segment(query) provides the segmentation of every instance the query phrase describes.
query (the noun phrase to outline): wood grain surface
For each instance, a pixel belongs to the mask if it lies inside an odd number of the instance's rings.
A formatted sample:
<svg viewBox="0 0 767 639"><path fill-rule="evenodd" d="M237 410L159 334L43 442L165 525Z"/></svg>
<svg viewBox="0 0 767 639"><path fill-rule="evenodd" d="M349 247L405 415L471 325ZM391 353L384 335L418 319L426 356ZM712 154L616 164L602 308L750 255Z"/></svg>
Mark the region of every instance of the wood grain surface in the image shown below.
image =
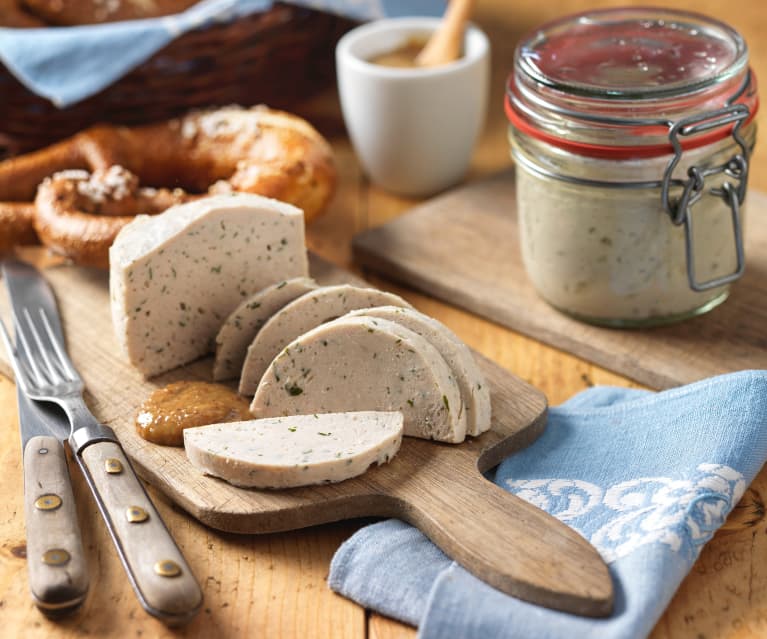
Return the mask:
<svg viewBox="0 0 767 639"><path fill-rule="evenodd" d="M728 301L707 314L675 325L639 330L619 330L593 326L574 320L550 306L538 295L526 275L519 251L511 249L519 244L513 171L505 171L486 180L478 180L421 205L385 225L364 232L353 239L356 262L379 273L591 361L653 388L669 388L718 374L767 366L767 223L767 196L752 189L748 196L746 247L747 265L745 276L733 286Z"/></svg>
<svg viewBox="0 0 767 639"><path fill-rule="evenodd" d="M152 498L205 588L204 611L184 631L171 631L143 613L137 603L80 474L73 472L74 489L88 557L92 586L86 603L75 616L55 623L43 617L31 602L27 591L20 453L14 385L0 376L0 465L4 469L0 489L0 614L3 636L34 639L99 637L222 638L253 637L319 639L415 639L415 629L370 612L331 592L325 582L331 557L339 545L367 520L320 526L289 533L249 536L220 533L202 525L150 487ZM764 502L767 491L767 470L754 481L722 530L708 543L652 633L651 639L760 639L767 636L767 525ZM492 322L376 277L374 284L403 295L420 310L439 318L475 349L544 392L553 406L562 402L575 393L597 383L636 387L635 382ZM298 108L327 135L333 145L340 174L339 190L329 213L307 229L311 249L340 266L352 267L351 240L356 233L385 223L418 204L416 200L392 196L369 184L361 172L345 134L336 97L332 91ZM648 3L635 0L478 0L475 21L489 34L493 49L492 106L466 182L487 177L510 164L502 109L503 83L511 64L514 46L520 35L547 20L586 8ZM767 77L767 16L762 2L750 0L664 0L664 5L707 13L735 25L748 40L754 69L760 78ZM758 143L752 166L750 186L767 192L767 144Z"/></svg>

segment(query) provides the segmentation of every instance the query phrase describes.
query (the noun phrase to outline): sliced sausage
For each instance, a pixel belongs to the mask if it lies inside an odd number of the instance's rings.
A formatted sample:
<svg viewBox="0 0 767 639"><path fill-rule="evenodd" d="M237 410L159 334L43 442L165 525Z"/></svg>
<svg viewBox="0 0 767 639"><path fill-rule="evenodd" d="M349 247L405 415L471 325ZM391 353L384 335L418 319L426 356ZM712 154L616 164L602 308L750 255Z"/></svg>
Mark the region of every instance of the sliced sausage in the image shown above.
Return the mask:
<svg viewBox="0 0 767 639"><path fill-rule="evenodd" d="M314 328L292 342L273 360L258 386L250 411L257 417L364 410L398 411L403 412L405 435L454 443L463 441L466 434L466 413L460 410L461 398L457 382L444 359L428 341L414 332L388 320L363 317L343 317Z"/></svg>

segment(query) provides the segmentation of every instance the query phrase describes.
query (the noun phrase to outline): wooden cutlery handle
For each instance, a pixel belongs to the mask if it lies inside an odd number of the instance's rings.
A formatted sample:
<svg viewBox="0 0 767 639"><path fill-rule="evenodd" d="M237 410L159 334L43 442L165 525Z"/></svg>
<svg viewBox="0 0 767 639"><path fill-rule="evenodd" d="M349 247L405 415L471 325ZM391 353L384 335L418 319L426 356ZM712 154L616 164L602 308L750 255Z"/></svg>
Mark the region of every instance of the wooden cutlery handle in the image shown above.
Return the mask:
<svg viewBox="0 0 767 639"><path fill-rule="evenodd" d="M191 619L202 605L202 592L191 570L137 476L120 445L111 441L101 441L86 446L79 452L79 460L138 598L147 612L172 625L183 623Z"/></svg>
<svg viewBox="0 0 767 639"><path fill-rule="evenodd" d="M65 450L60 440L51 436L35 436L28 441L23 452L27 554L29 584L32 595L39 608L45 613L51 615L65 614L78 608L87 595L89 580L68 469Z"/></svg>
<svg viewBox="0 0 767 639"><path fill-rule="evenodd" d="M595 549L580 535L553 517L485 479L476 469L457 465L439 471L439 477L427 470L414 476L405 490L400 490L398 496L407 503L400 516L418 527L448 555L477 577L505 593L536 604L581 615L598 617L610 614L613 600L612 582L608 569Z"/></svg>

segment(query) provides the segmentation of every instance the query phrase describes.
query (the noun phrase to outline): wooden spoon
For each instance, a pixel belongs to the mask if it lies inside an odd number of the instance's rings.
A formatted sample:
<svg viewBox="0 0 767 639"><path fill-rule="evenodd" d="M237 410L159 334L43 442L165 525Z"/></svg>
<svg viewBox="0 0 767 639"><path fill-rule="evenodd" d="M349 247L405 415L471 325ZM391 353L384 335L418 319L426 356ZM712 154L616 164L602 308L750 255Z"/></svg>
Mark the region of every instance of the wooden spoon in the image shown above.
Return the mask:
<svg viewBox="0 0 767 639"><path fill-rule="evenodd" d="M440 27L434 32L425 46L415 59L416 67L432 67L446 64L456 60L461 57L466 23L470 16L474 5L474 0L451 0L446 11L444 18Z"/></svg>

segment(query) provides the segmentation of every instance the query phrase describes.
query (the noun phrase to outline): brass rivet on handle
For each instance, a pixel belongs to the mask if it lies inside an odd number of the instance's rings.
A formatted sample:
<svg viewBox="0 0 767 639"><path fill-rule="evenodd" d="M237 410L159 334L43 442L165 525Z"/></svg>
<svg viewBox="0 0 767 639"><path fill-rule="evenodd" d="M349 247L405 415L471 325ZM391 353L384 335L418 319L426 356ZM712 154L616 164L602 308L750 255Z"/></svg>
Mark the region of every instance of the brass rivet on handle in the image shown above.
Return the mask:
<svg viewBox="0 0 767 639"><path fill-rule="evenodd" d="M58 495L52 494L45 494L38 498L34 503L35 507L40 510L47 511L55 510L62 505L62 500Z"/></svg>
<svg viewBox="0 0 767 639"><path fill-rule="evenodd" d="M145 521L150 517L146 510L138 506L131 506L126 509L126 516L127 520L131 523L140 523Z"/></svg>
<svg viewBox="0 0 767 639"><path fill-rule="evenodd" d="M67 564L71 560L71 555L65 549L49 549L42 556L42 562L48 565L55 566L59 566Z"/></svg>
<svg viewBox="0 0 767 639"><path fill-rule="evenodd" d="M180 575L182 571L180 566L175 561L168 559L157 561L154 565L154 570L157 575L164 577L176 577Z"/></svg>
<svg viewBox="0 0 767 639"><path fill-rule="evenodd" d="M123 470L123 467L119 459L114 458L107 458L105 461L105 469L108 474L121 474Z"/></svg>

